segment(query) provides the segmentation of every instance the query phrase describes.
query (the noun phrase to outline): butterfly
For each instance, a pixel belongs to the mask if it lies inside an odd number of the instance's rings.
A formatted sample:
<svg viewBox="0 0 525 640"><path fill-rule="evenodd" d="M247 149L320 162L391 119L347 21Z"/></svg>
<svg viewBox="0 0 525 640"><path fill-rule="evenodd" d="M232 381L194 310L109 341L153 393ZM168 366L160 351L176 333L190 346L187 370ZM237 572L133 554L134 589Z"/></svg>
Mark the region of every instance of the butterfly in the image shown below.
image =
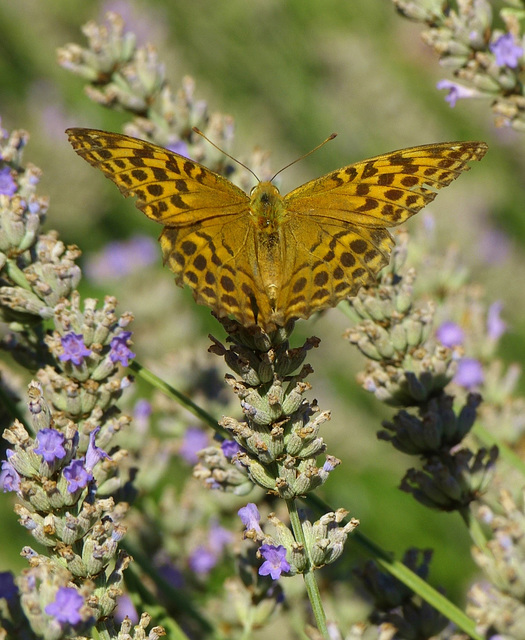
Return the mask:
<svg viewBox="0 0 525 640"><path fill-rule="evenodd" d="M220 317L231 315L245 327L258 326L267 333L293 319L307 318L314 312L336 305L342 300L355 295L361 286L371 284L380 270L388 263L394 242L387 228L401 224L434 199L437 190L448 185L464 171L469 170L468 162L482 159L488 148L484 142L453 142L424 145L395 151L346 166L305 184L283 196L271 181L261 181L248 194L224 177L190 159L148 142L116 133L72 127L66 131L75 152L111 179L125 196L136 196L136 206L150 218L165 226L159 238L164 258L175 274L176 284L190 286L197 302L208 306Z"/></svg>

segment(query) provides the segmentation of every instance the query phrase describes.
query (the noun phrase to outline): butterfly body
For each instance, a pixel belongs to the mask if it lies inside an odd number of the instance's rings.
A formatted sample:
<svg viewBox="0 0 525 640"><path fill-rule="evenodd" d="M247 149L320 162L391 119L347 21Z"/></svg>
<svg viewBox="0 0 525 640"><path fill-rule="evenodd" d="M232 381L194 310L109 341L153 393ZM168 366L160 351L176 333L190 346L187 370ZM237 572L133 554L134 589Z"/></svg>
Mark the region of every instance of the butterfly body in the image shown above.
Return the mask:
<svg viewBox="0 0 525 640"><path fill-rule="evenodd" d="M468 168L468 162L481 159L488 148L483 142L457 142L433 144L396 151L347 166L305 184L283 196L271 182L259 182L249 195L224 177L189 159L150 143L123 135L89 129L69 129L67 133L76 152L117 184L125 196L136 195L136 206L152 219L165 226L160 238L164 260L174 272L177 284L191 286L196 301L211 307L219 317L231 315L246 327L257 325L267 332L295 318L307 318L314 312L331 306L356 293L361 286L373 282L378 271L387 264L394 242L387 229L402 223L435 198L437 190L449 184Z"/></svg>

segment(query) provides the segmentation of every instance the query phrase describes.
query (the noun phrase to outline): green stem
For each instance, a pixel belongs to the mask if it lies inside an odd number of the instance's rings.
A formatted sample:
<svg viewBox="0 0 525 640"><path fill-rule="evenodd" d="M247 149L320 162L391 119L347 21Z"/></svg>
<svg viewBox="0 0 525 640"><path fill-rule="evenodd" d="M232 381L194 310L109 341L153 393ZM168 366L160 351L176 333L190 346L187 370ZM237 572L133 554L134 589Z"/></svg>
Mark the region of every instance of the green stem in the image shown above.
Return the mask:
<svg viewBox="0 0 525 640"><path fill-rule="evenodd" d="M313 614L317 624L318 629L325 640L330 640L330 636L328 632L325 614L318 585L314 574L314 570L309 558L308 563L308 568L303 574L303 576L307 592L312 608ZM297 508L297 501L293 499L286 501L290 517L290 521L296 542L302 545L309 557L309 552Z"/></svg>
<svg viewBox="0 0 525 640"><path fill-rule="evenodd" d="M129 368L134 371L137 375L150 384L178 402L194 415L212 428L220 435L227 439L231 439L230 434L218 424L218 422L213 417L184 394L173 387L144 367L136 361L130 363Z"/></svg>
<svg viewBox="0 0 525 640"><path fill-rule="evenodd" d="M471 537L476 546L486 554L488 551L486 538L477 519L472 516L470 509L466 508L460 510L460 514L467 527Z"/></svg>

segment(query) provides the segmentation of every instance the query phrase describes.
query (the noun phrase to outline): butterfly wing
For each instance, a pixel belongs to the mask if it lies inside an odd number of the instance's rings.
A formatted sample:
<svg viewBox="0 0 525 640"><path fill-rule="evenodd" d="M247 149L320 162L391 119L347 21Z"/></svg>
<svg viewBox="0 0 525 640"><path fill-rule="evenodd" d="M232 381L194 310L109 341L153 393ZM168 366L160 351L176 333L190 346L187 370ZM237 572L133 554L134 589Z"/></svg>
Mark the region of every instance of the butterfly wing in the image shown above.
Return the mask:
<svg viewBox="0 0 525 640"><path fill-rule="evenodd" d="M210 307L220 316L231 314L245 326L255 324L255 316L259 309L268 315L269 309L262 282L257 273L251 273L250 256L256 255L254 229L248 215L250 200L246 193L222 176L191 160L156 145L127 136L98 130L74 128L66 130L74 150L89 163L100 170L117 185L125 196L137 196L136 206L150 218L164 225L160 240L164 258L174 272L177 284L191 286L197 301Z"/></svg>
<svg viewBox="0 0 525 640"><path fill-rule="evenodd" d="M275 312L275 318L307 317L317 310L336 305L342 299L354 295L360 287L373 281L376 275L388 262L394 242L386 229L400 224L416 213L435 198L437 190L448 185L464 171L469 169L468 162L481 159L487 150L487 144L480 142L454 142L420 146L385 154L342 168L297 188L283 198L288 216L281 229L287 245L294 247L292 256L284 262L283 286L280 290Z"/></svg>

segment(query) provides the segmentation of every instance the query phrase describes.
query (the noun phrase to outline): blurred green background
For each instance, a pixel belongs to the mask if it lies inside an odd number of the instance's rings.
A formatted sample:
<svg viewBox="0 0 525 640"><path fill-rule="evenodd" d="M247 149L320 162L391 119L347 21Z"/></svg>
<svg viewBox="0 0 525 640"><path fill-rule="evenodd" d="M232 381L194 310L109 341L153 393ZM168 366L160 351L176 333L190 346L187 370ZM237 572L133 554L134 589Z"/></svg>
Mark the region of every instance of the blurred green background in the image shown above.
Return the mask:
<svg viewBox="0 0 525 640"><path fill-rule="evenodd" d="M32 135L24 157L44 170L40 193L51 197L46 229L58 229L65 242L78 244L87 257L101 250L111 240L127 238L139 232L156 237L160 229L122 199L117 189L74 154L63 131L73 125L120 131L128 116L104 110L84 97L82 80L57 67L56 49L68 42L86 43L79 29L87 20L102 20L107 9L121 13L142 44L151 41L157 46L172 85L176 88L185 74L195 77L197 95L208 102L209 110L232 114L237 125L232 153L243 160L256 145L270 150L275 171L312 148L333 131L339 134L336 140L281 175L283 192L333 169L393 149L438 141L477 139L488 141L490 149L484 161L439 196L430 208L444 247L454 241L476 280L486 285L489 299L503 299L505 318L511 330L502 343L503 355L521 362L524 352L525 321L521 279L525 230L523 183L525 156L522 134L494 128L488 101L461 101L452 110L435 86L438 80L451 77L420 38L421 27L398 16L389 0L233 0L99 1L5 0L0 4L0 113L5 129L24 128ZM317 374L310 379L322 410L331 408L333 417L323 433L329 450L344 461L324 488L324 496L335 506L343 506L361 520L361 531L389 550L400 553L408 546L436 548L431 580L457 597L473 572L468 538L457 516L436 514L417 506L411 497L395 488L410 461L376 439L375 432L389 412L356 385L355 376L363 362L341 336L349 321L336 309L319 318L300 323L299 334L320 336L322 344L309 358ZM174 361L191 339L215 367L221 365L206 353L208 331L223 335L204 307L196 308L189 294L174 287L171 273L160 268L160 251L158 262L141 273L132 290L116 280L105 288L85 284L88 294L117 294L121 310L131 309L136 316L134 339L138 357L154 369L155 358L170 350ZM24 567L18 556L22 544L33 544L12 515L10 496L2 501L3 522L0 569ZM482 240L494 230L503 235L506 259L498 261Z"/></svg>

